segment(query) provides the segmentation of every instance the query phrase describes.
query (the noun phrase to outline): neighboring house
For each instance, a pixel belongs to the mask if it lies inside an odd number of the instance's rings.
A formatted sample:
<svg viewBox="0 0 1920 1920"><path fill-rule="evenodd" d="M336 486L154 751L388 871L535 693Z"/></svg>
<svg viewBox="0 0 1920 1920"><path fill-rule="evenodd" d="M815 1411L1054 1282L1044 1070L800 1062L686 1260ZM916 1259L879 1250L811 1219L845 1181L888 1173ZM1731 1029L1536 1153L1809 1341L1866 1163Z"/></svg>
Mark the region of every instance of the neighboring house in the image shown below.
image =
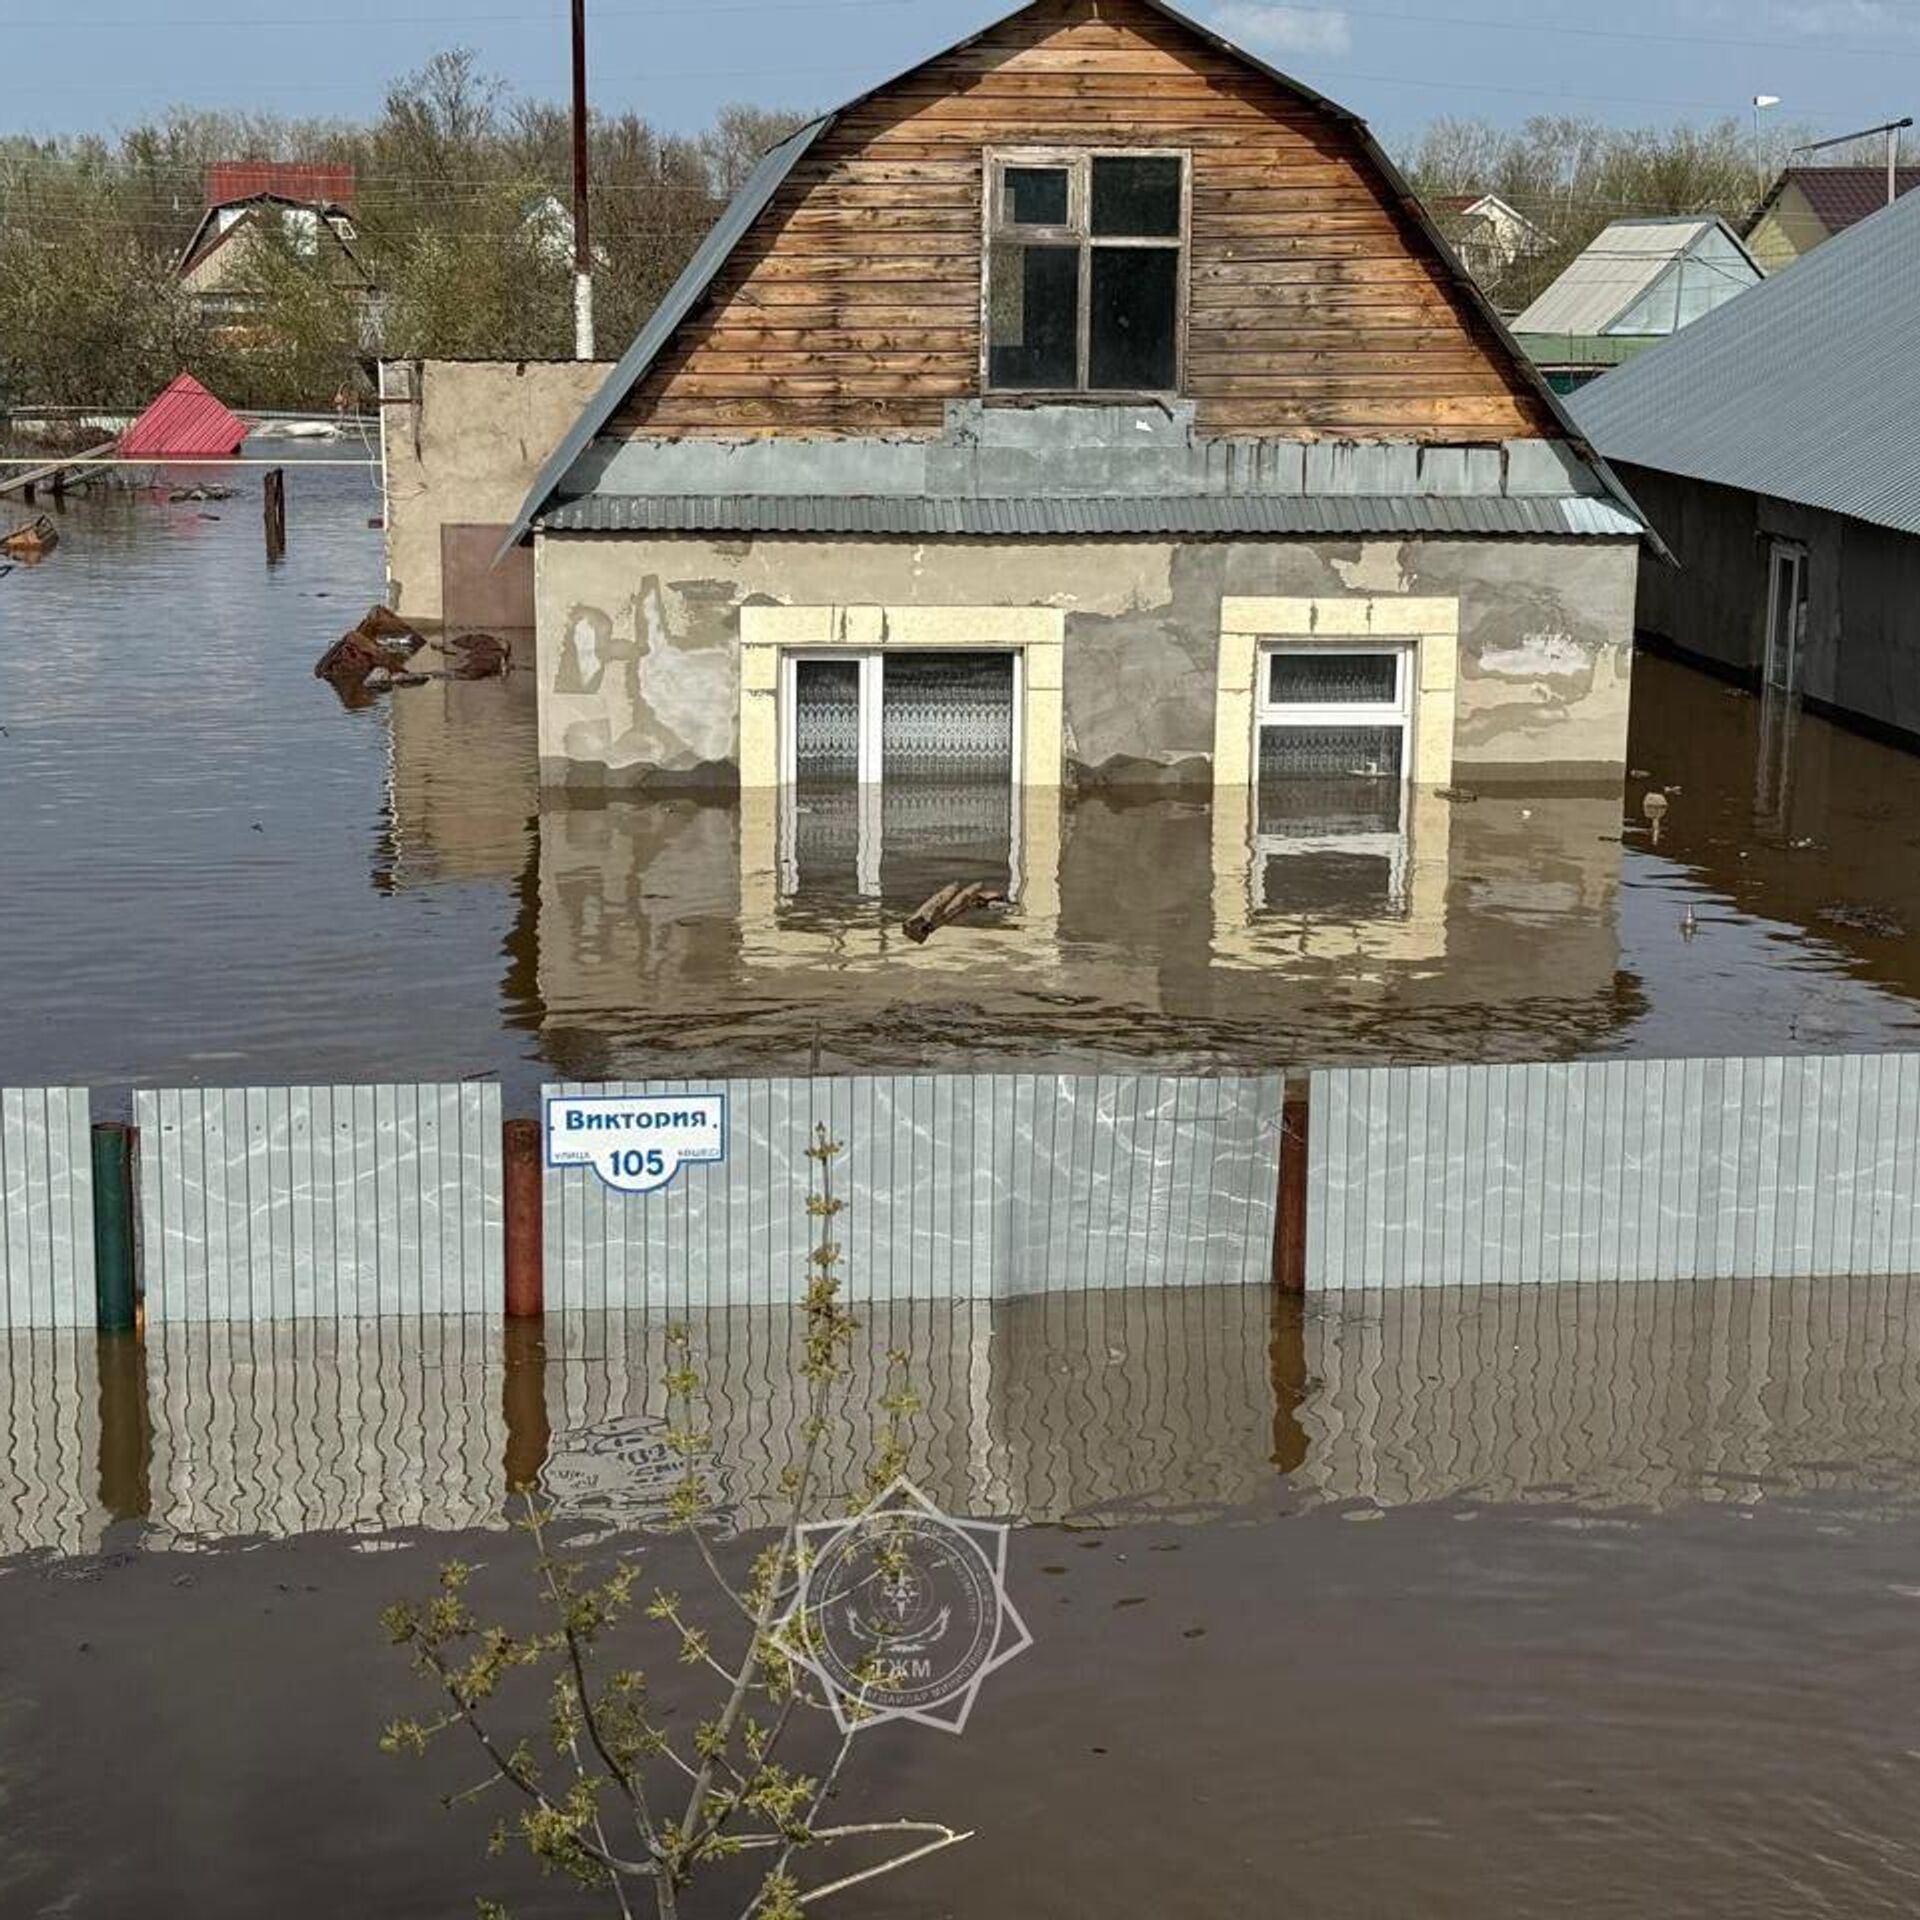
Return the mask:
<svg viewBox="0 0 1920 1920"><path fill-rule="evenodd" d="M767 154L640 335L547 461L512 530L535 544L539 746L545 782L742 787L741 872L784 888L814 860L846 857L863 893L880 890L871 836L961 817L920 801L924 783L964 776L1012 805L1014 891L1054 872L1040 852L1063 785L1171 785L1214 795L1214 832L1264 857L1354 836L1407 886L1409 795L1470 781L1622 774L1641 517L1508 337L1360 120L1157 0L1035 0L1015 15L802 128ZM827 791L861 795L857 819L825 806Z"/></svg>
<svg viewBox="0 0 1920 1920"><path fill-rule="evenodd" d="M261 246L278 233L297 254L358 300L369 345L377 329L380 296L355 247L357 236L349 206L353 180L352 168L286 163L224 162L208 169L206 209L178 261L177 276L206 318L242 335L260 303L250 273Z"/></svg>
<svg viewBox="0 0 1920 1920"><path fill-rule="evenodd" d="M1456 194L1440 196L1429 202L1439 228L1479 284L1490 292L1495 291L1517 263L1549 250L1555 242L1550 235L1497 195Z"/></svg>
<svg viewBox="0 0 1920 1920"><path fill-rule="evenodd" d="M562 202L557 194L547 191L527 203L520 228L535 255L543 264L554 267L572 267L575 250L574 222L571 208ZM608 251L597 243L590 243L590 252L595 265L603 269L609 262Z"/></svg>
<svg viewBox="0 0 1920 1920"><path fill-rule="evenodd" d="M1609 224L1542 294L1512 321L1513 334L1559 393L1571 391L1632 356L1654 340L1674 334L1760 282L1763 275L1737 236L1717 216L1618 220Z"/></svg>
<svg viewBox="0 0 1920 1920"><path fill-rule="evenodd" d="M1765 273L1774 273L1888 204L1886 166L1882 164L1789 167L1779 176L1749 225L1745 246ZM1894 187L1897 198L1920 184L1920 167L1897 168Z"/></svg>
<svg viewBox="0 0 1920 1920"><path fill-rule="evenodd" d="M1920 286L1920 196L1910 196L1862 222L1796 265L1579 396L1575 414L1604 453L1616 459L1677 556L1679 567L1644 570L1638 619L1648 634L1755 684L1775 688L1829 714L1920 746Z"/></svg>

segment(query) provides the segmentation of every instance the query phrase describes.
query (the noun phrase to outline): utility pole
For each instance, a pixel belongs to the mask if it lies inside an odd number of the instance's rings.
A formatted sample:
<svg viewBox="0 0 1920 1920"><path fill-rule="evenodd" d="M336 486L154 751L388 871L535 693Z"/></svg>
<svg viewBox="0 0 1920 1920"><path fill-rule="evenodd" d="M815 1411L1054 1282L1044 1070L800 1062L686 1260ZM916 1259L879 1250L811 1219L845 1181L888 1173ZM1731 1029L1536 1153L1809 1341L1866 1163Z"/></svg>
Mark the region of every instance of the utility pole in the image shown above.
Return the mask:
<svg viewBox="0 0 1920 1920"><path fill-rule="evenodd" d="M1886 204L1891 205L1898 196L1898 158L1900 133L1914 126L1914 116L1908 116L1842 136L1794 148L1793 154L1812 153L1866 139L1878 134L1885 137L1886 191Z"/></svg>
<svg viewBox="0 0 1920 1920"><path fill-rule="evenodd" d="M587 152L588 133L585 42L585 0L572 0L572 95L575 348L576 360L587 361L594 358L594 335L591 242L589 228Z"/></svg>

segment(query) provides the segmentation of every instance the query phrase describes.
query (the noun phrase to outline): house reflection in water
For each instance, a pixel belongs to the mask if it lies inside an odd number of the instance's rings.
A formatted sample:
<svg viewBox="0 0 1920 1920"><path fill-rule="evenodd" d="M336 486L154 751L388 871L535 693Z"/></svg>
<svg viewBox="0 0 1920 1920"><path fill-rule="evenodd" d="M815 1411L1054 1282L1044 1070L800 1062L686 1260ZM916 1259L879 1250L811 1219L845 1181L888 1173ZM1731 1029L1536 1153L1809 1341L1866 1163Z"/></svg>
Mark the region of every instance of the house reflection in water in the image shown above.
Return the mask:
<svg viewBox="0 0 1920 1920"><path fill-rule="evenodd" d="M826 1067L1092 1066L1149 1057L1161 1065L1301 1066L1321 1059L1558 1057L1599 1046L1640 1008L1637 984L1619 974L1620 815L1617 791L1445 793L1341 764L1197 797L1173 789L1066 792L1012 780L1013 728L969 727L960 751L931 719L954 699L916 701L910 676L894 676L889 701L863 708L830 675L858 669L835 660L801 690L792 778L723 799L681 791L539 792L525 680L403 689L393 702L391 824L377 879L394 888L492 880L507 914L506 1020L538 1032L540 1070L580 1077L803 1067L816 1055ZM928 895L954 881L979 881L1010 899L913 945L901 923ZM890 774L884 786L858 778L862 724L882 726ZM969 694L984 711L1004 690L982 684ZM929 686L951 664L928 657Z"/></svg>
<svg viewBox="0 0 1920 1920"><path fill-rule="evenodd" d="M1511 1057L1596 1043L1635 1007L1618 977L1619 801L1612 793L1450 798L1393 783L1385 802L1363 782L1313 782L1309 791L1228 791L1218 807L1172 795L1016 793L1003 811L960 783L812 794L802 786L719 804L681 797L542 800L538 823L537 880L519 936L535 963L548 1050L580 1074L664 1067L663 1049L692 1070L807 1057L816 1019L827 1063L921 1066L996 1059L1092 1065L1107 1057L1273 1065L1376 1051L1403 1057L1452 1057L1464 1045ZM959 879L1006 887L1013 903L910 944L900 922L937 887Z"/></svg>

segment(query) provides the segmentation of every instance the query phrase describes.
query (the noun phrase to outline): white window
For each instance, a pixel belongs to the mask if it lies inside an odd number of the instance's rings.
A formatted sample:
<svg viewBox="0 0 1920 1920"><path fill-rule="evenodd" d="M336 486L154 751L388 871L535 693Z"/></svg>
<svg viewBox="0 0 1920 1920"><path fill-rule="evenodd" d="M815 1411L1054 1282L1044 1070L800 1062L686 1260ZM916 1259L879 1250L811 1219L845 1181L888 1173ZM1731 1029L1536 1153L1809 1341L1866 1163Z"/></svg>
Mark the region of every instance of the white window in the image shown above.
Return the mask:
<svg viewBox="0 0 1920 1920"><path fill-rule="evenodd" d="M1036 149L990 153L986 162L985 383L988 390L1042 393L1173 393L1181 386L1189 170L1183 152Z"/></svg>
<svg viewBox="0 0 1920 1920"><path fill-rule="evenodd" d="M851 893L918 904L949 879L984 880L1012 893L1018 890L1021 658L1017 651L856 650L784 651L780 671L781 869L783 895Z"/></svg>
<svg viewBox="0 0 1920 1920"><path fill-rule="evenodd" d="M1407 780L1411 767L1413 648L1407 641L1333 646L1308 642L1270 647L1261 654L1258 692L1253 887L1253 910L1334 915L1405 912L1407 904Z"/></svg>

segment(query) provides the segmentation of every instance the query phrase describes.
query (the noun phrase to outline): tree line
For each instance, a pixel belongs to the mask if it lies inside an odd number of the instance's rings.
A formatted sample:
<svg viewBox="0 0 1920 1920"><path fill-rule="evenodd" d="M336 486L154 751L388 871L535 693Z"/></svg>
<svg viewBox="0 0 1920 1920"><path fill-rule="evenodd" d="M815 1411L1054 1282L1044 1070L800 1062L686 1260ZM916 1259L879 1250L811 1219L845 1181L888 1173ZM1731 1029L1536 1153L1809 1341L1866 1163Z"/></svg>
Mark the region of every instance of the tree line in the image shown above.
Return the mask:
<svg viewBox="0 0 1920 1920"><path fill-rule="evenodd" d="M365 393L374 352L400 357L562 358L572 351L569 116L564 106L520 97L455 50L394 83L369 124L181 110L110 139L0 137L0 405L137 407L184 367L235 406L324 407L343 391ZM1540 116L1514 129L1448 118L1428 127L1400 155L1415 187L1457 232L1447 197L1495 192L1551 237L1544 250L1513 265L1491 291L1509 312L1528 301L1615 216L1715 213L1742 227L1801 129L1770 129L1762 152L1742 123L1623 130L1588 119ZM798 112L734 104L697 137L664 135L634 113L593 117L589 145L598 334L603 351L624 348L762 151L806 117ZM208 164L233 158L351 165L355 174L353 253L380 294L372 330L360 297L270 223L241 268L247 325L202 312L178 281L177 262L200 219Z"/></svg>
<svg viewBox="0 0 1920 1920"><path fill-rule="evenodd" d="M374 351L405 357L551 358L572 354L571 125L566 107L517 97L461 50L441 54L392 86L370 124L180 110L117 136L41 140L0 134L0 406L137 407L184 367L234 406L327 407L342 390L365 392ZM698 136L664 135L634 113L594 116L588 138L597 330L603 348L624 348L760 154L807 115L733 104ZM201 311L176 276L181 254L201 220L208 165L235 158L352 166L353 255L379 293L373 335L359 293L317 263L298 231L268 220L236 270L247 322Z"/></svg>

